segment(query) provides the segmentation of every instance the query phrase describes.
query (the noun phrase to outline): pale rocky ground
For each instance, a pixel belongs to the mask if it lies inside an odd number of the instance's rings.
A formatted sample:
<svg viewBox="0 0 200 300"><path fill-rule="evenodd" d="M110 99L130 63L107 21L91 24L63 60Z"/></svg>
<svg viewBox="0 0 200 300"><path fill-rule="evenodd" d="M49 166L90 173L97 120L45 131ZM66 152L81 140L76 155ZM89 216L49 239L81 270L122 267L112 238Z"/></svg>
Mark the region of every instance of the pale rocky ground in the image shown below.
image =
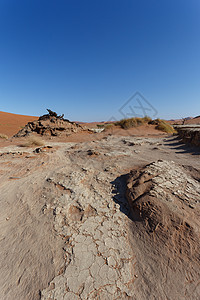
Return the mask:
<svg viewBox="0 0 200 300"><path fill-rule="evenodd" d="M145 299L199 299L200 293L200 287L199 283L200 275L200 255L199 251L200 247L199 231L200 227L200 173L195 169L181 166L171 161L159 160L148 165L138 170L133 170L129 176L127 187L127 196L132 212L132 217L133 221L131 225L132 234L131 237L138 261L137 267L140 280L137 283L138 290L144 291Z"/></svg>
<svg viewBox="0 0 200 300"><path fill-rule="evenodd" d="M44 300L89 299L156 299L160 300L199 299L200 292L198 284L200 279L197 266L199 261L197 248L199 244L198 220L200 185L199 181L200 155L196 150L183 147L172 137L166 138L146 138L109 136L99 140L81 143L58 143L50 141L45 143L53 148L44 148L38 153L32 148L23 148L12 146L0 149L0 199L1 203L0 238L1 255L0 262L0 287L2 300L30 300L40 299ZM133 193L126 197L128 173L133 169L137 169L157 160L166 160L151 165L147 171L152 175L147 180L154 178L154 188L147 190L155 196L163 198L166 203L166 193L171 195L175 192L171 210L179 209L182 200L178 201L176 197L189 199L185 209L188 223L194 233L190 238L196 242L190 242L194 256L194 263L190 254L181 256L180 247L175 247L182 238L187 243L183 236L177 236L172 247L166 230L164 235L154 239L146 223L134 218L132 202ZM168 175L167 170L175 170L170 174L171 186L167 188L165 182ZM173 227L173 217L168 223L157 222ZM134 172L133 180L142 174ZM165 250L163 259L160 253ZM187 258L187 267L183 266ZM145 189L140 191L142 197ZM159 172L164 176L157 176ZM165 189L170 188L170 192Z"/></svg>

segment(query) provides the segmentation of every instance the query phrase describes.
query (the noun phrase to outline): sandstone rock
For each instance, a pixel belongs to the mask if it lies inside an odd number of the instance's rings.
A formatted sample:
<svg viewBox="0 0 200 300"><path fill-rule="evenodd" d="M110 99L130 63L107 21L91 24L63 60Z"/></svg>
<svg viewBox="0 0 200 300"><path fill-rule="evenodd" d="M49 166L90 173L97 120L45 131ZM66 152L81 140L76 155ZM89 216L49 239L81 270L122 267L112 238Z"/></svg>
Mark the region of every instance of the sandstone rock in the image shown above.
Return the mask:
<svg viewBox="0 0 200 300"><path fill-rule="evenodd" d="M64 115L60 116L50 110L48 110L49 114L46 114L42 116L37 120L36 121L30 122L16 134L15 133L14 137L24 137L31 134L33 132L43 136L66 136L82 131L88 131L90 130L74 122L70 122L69 120L63 118Z"/></svg>

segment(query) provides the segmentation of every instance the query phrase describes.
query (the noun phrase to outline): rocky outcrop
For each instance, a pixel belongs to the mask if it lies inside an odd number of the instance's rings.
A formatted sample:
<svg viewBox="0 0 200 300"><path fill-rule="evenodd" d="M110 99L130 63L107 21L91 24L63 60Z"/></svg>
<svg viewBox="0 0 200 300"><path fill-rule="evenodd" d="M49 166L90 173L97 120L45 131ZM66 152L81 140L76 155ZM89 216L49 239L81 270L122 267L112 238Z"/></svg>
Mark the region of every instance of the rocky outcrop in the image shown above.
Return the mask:
<svg viewBox="0 0 200 300"><path fill-rule="evenodd" d="M180 125L175 127L176 131L177 130L179 136L182 140L185 143L200 147L200 125Z"/></svg>
<svg viewBox="0 0 200 300"><path fill-rule="evenodd" d="M24 137L31 134L33 132L43 136L68 136L72 134L72 133L76 133L82 131L88 131L88 129L74 122L70 122L69 120L65 119L64 120L64 115L59 116L54 112L48 109L49 113L42 116L37 120L36 121L30 122L16 134L15 133L14 137Z"/></svg>
<svg viewBox="0 0 200 300"><path fill-rule="evenodd" d="M199 282L200 275L199 264L199 249L200 245L199 226L200 206L199 202L200 190L199 176L195 179L190 175L186 169L172 162L164 161L161 160L150 164L145 167L130 173L127 185L127 198L131 207L133 221L131 228L133 233L132 238L133 247L136 249L136 255L140 262L138 266L138 276L142 279L137 288L143 290L145 295L143 299L155 299L159 289L160 299L198 299L200 293ZM152 282L157 282L156 286L152 289Z"/></svg>

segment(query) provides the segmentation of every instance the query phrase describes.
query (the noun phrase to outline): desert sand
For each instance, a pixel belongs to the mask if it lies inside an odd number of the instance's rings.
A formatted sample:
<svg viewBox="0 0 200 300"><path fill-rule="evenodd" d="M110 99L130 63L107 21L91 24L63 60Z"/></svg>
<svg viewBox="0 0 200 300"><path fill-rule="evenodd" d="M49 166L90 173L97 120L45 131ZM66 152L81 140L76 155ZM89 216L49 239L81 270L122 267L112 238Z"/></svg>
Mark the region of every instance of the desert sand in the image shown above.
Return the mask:
<svg viewBox="0 0 200 300"><path fill-rule="evenodd" d="M16 133L24 126L29 122L36 120L39 117L33 116L29 116L14 114L0 111L0 133L2 133L8 136L9 137L13 136Z"/></svg>
<svg viewBox="0 0 200 300"><path fill-rule="evenodd" d="M0 236L1 257L0 262L0 280L1 300L68 299L156 299L160 300L199 299L200 291L199 251L200 241L199 237L200 193L200 149L182 143L176 137L161 133L151 126L144 125L138 128L126 131L118 128L106 132L98 133L83 132L73 134L67 137L43 137L44 146L21 147L26 138L14 138L1 142L0 153L0 199L1 203Z"/></svg>

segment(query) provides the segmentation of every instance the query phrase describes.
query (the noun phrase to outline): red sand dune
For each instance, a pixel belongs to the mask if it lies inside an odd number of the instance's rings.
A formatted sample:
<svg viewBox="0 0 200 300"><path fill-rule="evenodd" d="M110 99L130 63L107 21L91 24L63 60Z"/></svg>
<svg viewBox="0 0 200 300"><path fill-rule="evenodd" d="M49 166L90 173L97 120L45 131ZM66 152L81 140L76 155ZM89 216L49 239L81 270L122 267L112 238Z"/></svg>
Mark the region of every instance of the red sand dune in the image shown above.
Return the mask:
<svg viewBox="0 0 200 300"><path fill-rule="evenodd" d="M24 126L29 122L30 122L35 120L39 118L35 116L28 116L16 114L9 113L0 111L0 132L1 134L5 134L9 137L13 136L16 133Z"/></svg>
<svg viewBox="0 0 200 300"><path fill-rule="evenodd" d="M200 124L200 116L198 116L187 120L186 119L184 123L185 125L190 124ZM178 124L182 125L183 124L183 120L185 119L174 119L176 120L171 120L167 121L168 123L173 124Z"/></svg>
<svg viewBox="0 0 200 300"><path fill-rule="evenodd" d="M192 119L186 121L185 124L200 124L200 117L198 117L200 116L196 117Z"/></svg>

